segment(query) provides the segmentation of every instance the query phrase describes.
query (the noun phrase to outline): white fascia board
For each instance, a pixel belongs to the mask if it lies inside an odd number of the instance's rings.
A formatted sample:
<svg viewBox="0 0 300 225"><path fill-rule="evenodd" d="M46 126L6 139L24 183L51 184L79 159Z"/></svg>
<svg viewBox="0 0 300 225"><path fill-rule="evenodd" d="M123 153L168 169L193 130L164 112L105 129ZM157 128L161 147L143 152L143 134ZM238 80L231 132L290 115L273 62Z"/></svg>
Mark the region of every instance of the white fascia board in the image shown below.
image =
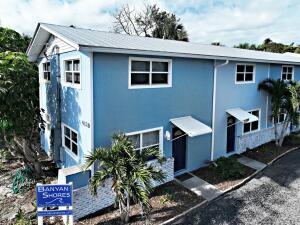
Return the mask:
<svg viewBox="0 0 300 225"><path fill-rule="evenodd" d="M225 56L203 55L199 54L177 53L171 52L155 51L147 50L129 49L117 48L99 47L87 46L79 45L79 50L81 51L96 52L109 53L130 54L142 55L157 56L177 57L186 58L206 59L227 60L233 61L250 62L255 62L268 63L279 64L296 65L300 65L300 61L298 62L291 61L269 60L260 59L248 58L231 57Z"/></svg>
<svg viewBox="0 0 300 225"><path fill-rule="evenodd" d="M68 39L56 32L50 29L46 26L42 24L41 25L40 27L52 34L60 39L73 47L77 50L79 50L79 45Z"/></svg>

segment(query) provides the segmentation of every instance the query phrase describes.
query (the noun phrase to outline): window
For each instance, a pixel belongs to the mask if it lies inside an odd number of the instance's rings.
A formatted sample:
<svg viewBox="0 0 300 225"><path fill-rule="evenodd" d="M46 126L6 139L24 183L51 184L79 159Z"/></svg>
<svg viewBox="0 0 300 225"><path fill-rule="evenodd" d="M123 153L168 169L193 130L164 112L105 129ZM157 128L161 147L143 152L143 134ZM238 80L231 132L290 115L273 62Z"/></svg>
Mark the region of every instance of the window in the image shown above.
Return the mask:
<svg viewBox="0 0 300 225"><path fill-rule="evenodd" d="M278 117L273 118L273 123L275 123L279 124L283 122L284 122L286 115L286 114L282 108L280 111L280 115L279 113Z"/></svg>
<svg viewBox="0 0 300 225"><path fill-rule="evenodd" d="M62 128L63 136L63 146L67 149L71 151L75 156L78 156L78 136L77 132L72 129L69 127L65 125L63 125L63 130Z"/></svg>
<svg viewBox="0 0 300 225"><path fill-rule="evenodd" d="M246 133L247 133L259 130L260 113L260 111L258 110L252 110L254 111L250 111L249 113L256 116L257 118L258 116L258 121L251 122L245 123L244 122L243 132Z"/></svg>
<svg viewBox="0 0 300 225"><path fill-rule="evenodd" d="M285 81L288 81L293 80L293 66L282 66L282 70L281 79Z"/></svg>
<svg viewBox="0 0 300 225"><path fill-rule="evenodd" d="M138 58L130 58L129 63L130 72L129 73L129 86L130 88L165 87L171 87L171 60L148 59Z"/></svg>
<svg viewBox="0 0 300 225"><path fill-rule="evenodd" d="M139 152L139 153L148 148L158 148L160 151L162 148L162 128L158 128L160 129L154 129L143 131L135 132L126 134L131 141L135 147L135 150ZM154 158L149 159L150 160Z"/></svg>
<svg viewBox="0 0 300 225"><path fill-rule="evenodd" d="M71 84L75 85L80 85L80 61L79 59L75 59L73 60L66 60L65 63L65 82Z"/></svg>
<svg viewBox="0 0 300 225"><path fill-rule="evenodd" d="M43 66L43 79L47 81L50 81L51 75L51 69L50 62L46 62L42 64Z"/></svg>
<svg viewBox="0 0 300 225"><path fill-rule="evenodd" d="M254 73L255 68L254 65L252 65L244 64L246 65L238 64L236 68L236 83L251 83L255 82L255 77Z"/></svg>

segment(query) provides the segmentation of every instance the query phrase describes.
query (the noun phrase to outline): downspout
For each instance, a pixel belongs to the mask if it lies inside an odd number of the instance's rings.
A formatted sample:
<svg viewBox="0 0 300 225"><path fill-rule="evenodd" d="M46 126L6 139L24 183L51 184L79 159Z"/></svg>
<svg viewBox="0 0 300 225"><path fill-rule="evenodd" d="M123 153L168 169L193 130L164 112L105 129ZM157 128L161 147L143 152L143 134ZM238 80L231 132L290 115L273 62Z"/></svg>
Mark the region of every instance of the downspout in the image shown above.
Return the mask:
<svg viewBox="0 0 300 225"><path fill-rule="evenodd" d="M56 44L53 48L52 53L53 51L55 56L56 54L56 83L57 81L56 88L56 116L57 120L56 121L56 125L55 134L54 134L56 138L54 139L58 142L55 144L54 161L57 163L61 163L62 161L60 153L61 145L62 147L61 126L61 78L60 63L60 59L59 46L57 45Z"/></svg>
<svg viewBox="0 0 300 225"><path fill-rule="evenodd" d="M266 128L268 128L268 117L269 103L269 96L267 93L266 111ZM269 63L268 72L268 80L270 77L270 65Z"/></svg>
<svg viewBox="0 0 300 225"><path fill-rule="evenodd" d="M215 117L216 99L216 94L217 76L217 69L228 64L229 62L229 60L227 60L223 63L219 65L217 65L217 60L214 60L214 70L213 87L213 99L212 116L212 134L211 151L211 161L214 161L214 148L215 124Z"/></svg>

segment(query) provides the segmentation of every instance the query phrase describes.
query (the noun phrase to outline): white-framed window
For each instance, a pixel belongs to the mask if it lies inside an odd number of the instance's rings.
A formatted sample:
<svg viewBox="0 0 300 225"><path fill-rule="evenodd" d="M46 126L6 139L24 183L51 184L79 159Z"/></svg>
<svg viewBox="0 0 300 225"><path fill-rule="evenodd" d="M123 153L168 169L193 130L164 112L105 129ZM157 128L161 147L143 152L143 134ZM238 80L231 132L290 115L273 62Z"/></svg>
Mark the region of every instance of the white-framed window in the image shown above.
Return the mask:
<svg viewBox="0 0 300 225"><path fill-rule="evenodd" d="M281 79L285 81L288 81L293 80L294 74L294 67L292 66L282 66Z"/></svg>
<svg viewBox="0 0 300 225"><path fill-rule="evenodd" d="M258 109L250 111L249 112L249 113L257 117L258 117L258 121L256 121L245 123L243 125L243 132L244 134L259 130L260 128L260 110Z"/></svg>
<svg viewBox="0 0 300 225"><path fill-rule="evenodd" d="M146 130L128 133L126 135L132 142L135 147L135 150L139 152L139 153L148 148L158 148L158 149L161 155L162 154L163 144L163 128L161 127L157 128L155 128Z"/></svg>
<svg viewBox="0 0 300 225"><path fill-rule="evenodd" d="M276 123L278 124L283 123L286 117L286 114L282 108L280 111L280 114L276 117L274 118L273 116L273 124Z"/></svg>
<svg viewBox="0 0 300 225"><path fill-rule="evenodd" d="M42 71L43 79L46 81L50 81L51 77L51 67L50 62L46 61L48 62L42 63Z"/></svg>
<svg viewBox="0 0 300 225"><path fill-rule="evenodd" d="M62 124L62 139L63 147L69 151L73 156L78 157L78 134L75 130L68 126L64 124Z"/></svg>
<svg viewBox="0 0 300 225"><path fill-rule="evenodd" d="M65 83L70 85L73 86L80 86L81 81L80 70L80 59L69 59L64 61L64 76L65 74L64 81Z"/></svg>
<svg viewBox="0 0 300 225"><path fill-rule="evenodd" d="M141 58L129 57L129 88L133 89L136 88L151 88L168 87L172 87L172 60L168 59L145 58Z"/></svg>
<svg viewBox="0 0 300 225"><path fill-rule="evenodd" d="M235 82L236 84L253 83L255 82L255 65L249 64L237 64L236 67L236 73Z"/></svg>

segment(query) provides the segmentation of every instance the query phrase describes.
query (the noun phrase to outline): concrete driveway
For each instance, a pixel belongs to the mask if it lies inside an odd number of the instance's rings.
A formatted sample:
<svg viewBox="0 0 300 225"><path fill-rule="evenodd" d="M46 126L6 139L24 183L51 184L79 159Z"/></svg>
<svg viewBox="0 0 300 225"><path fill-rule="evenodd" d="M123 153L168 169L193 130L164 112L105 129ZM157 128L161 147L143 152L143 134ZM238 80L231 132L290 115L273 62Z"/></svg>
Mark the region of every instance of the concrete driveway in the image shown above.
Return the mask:
<svg viewBox="0 0 300 225"><path fill-rule="evenodd" d="M244 186L221 197L206 205L201 206L172 224L202 224L206 225L213 224L252 224L259 225L264 224L268 225L275 224L281 225L294 224L300 224L300 150L299 149L290 153L282 158L270 167L266 169L245 185Z"/></svg>

